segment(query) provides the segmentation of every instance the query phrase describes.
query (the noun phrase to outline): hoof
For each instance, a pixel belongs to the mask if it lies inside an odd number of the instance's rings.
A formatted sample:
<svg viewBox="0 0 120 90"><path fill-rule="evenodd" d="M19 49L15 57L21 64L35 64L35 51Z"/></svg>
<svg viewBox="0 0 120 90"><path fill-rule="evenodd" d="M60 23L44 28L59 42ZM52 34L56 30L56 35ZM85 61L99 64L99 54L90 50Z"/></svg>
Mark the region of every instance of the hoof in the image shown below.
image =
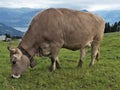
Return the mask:
<svg viewBox="0 0 120 90"><path fill-rule="evenodd" d="M77 66L78 68L82 68L83 62L84 61L80 60Z"/></svg>
<svg viewBox="0 0 120 90"><path fill-rule="evenodd" d="M57 66L56 64L56 68L59 69L61 69L61 66Z"/></svg>
<svg viewBox="0 0 120 90"><path fill-rule="evenodd" d="M82 68L82 65L77 65L77 68Z"/></svg>
<svg viewBox="0 0 120 90"><path fill-rule="evenodd" d="M91 63L90 62L89 67L93 67L95 65Z"/></svg>
<svg viewBox="0 0 120 90"><path fill-rule="evenodd" d="M51 72L55 71L55 69L50 67L49 70Z"/></svg>
<svg viewBox="0 0 120 90"><path fill-rule="evenodd" d="M31 69L32 68L35 67L37 63L36 63L34 59L30 64Z"/></svg>

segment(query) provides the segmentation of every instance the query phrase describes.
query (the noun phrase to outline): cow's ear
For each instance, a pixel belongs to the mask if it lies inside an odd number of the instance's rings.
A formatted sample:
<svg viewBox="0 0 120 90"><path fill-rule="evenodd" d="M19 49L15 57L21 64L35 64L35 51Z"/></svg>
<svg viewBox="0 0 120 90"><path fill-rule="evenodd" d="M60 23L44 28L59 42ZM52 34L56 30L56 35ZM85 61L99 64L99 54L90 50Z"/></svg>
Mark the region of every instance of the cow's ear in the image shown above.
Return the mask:
<svg viewBox="0 0 120 90"><path fill-rule="evenodd" d="M36 66L36 61L32 58L30 61L30 67L32 68Z"/></svg>
<svg viewBox="0 0 120 90"><path fill-rule="evenodd" d="M16 49L9 46L7 48L11 53L15 53L16 51Z"/></svg>
<svg viewBox="0 0 120 90"><path fill-rule="evenodd" d="M12 47L14 43L14 41L10 41L8 47L7 45L7 49L12 53L15 53L16 51L16 49Z"/></svg>

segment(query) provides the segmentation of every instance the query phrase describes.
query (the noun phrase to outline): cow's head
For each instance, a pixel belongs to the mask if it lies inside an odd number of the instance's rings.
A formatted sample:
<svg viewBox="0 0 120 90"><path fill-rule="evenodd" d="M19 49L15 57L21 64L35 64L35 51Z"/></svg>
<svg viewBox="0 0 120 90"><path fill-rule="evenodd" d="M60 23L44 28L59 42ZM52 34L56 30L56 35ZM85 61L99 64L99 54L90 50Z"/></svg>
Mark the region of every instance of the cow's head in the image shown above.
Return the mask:
<svg viewBox="0 0 120 90"><path fill-rule="evenodd" d="M14 48L8 47L8 49L10 52L10 61L12 65L12 78L19 78L31 64L31 63L28 57L22 53L22 51L18 48Z"/></svg>

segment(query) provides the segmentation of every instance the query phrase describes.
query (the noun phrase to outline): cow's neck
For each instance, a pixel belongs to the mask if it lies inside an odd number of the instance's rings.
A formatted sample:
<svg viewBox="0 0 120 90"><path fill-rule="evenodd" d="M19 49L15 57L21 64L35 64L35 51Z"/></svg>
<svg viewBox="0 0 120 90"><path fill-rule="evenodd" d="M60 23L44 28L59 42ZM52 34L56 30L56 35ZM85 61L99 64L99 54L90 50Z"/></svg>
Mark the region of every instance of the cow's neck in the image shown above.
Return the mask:
<svg viewBox="0 0 120 90"><path fill-rule="evenodd" d="M32 57L35 55L36 49L35 47L30 47L26 45L22 44L21 44L17 47L20 49L22 50L20 51L25 51L26 52Z"/></svg>
<svg viewBox="0 0 120 90"><path fill-rule="evenodd" d="M20 50L24 49L29 55L33 57L35 55L37 48L38 48L36 43L34 42L36 41L29 38L27 39L26 40L25 36L18 46L18 48L23 48ZM24 38L25 38L25 39L24 40Z"/></svg>

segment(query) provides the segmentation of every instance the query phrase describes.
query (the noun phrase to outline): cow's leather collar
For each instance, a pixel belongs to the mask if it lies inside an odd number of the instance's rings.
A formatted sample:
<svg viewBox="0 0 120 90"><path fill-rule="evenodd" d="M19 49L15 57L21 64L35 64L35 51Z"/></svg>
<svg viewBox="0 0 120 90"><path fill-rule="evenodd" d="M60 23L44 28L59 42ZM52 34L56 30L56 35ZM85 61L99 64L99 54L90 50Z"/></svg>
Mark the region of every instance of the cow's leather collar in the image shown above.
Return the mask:
<svg viewBox="0 0 120 90"><path fill-rule="evenodd" d="M17 47L20 49L22 53L28 57L30 61L30 66L33 67L31 64L34 60L33 57L34 56L32 56L21 46Z"/></svg>

